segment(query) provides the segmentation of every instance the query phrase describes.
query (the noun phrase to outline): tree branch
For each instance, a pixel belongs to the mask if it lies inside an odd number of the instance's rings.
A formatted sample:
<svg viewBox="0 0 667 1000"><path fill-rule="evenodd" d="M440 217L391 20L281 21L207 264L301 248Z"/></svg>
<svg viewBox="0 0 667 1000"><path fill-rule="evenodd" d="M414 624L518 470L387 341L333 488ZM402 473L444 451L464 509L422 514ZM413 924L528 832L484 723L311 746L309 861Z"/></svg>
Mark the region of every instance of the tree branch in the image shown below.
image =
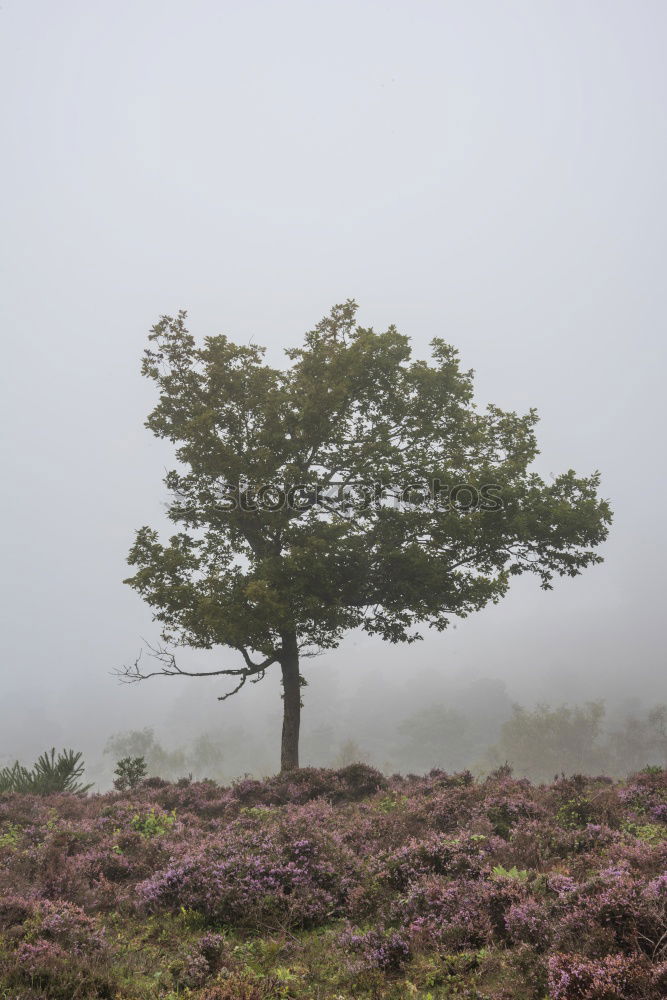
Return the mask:
<svg viewBox="0 0 667 1000"><path fill-rule="evenodd" d="M162 646L153 646L144 639L145 646L149 651L151 657L158 661L160 668L152 671L143 672L140 667L143 649L132 664L112 672L124 683L135 683L156 676L174 676L197 677L229 676L240 678L239 683L233 690L222 696L217 700L225 700L235 694L244 686L249 678L253 684L263 679L266 669L279 660L280 650L276 651L259 664L251 660L248 650L240 646L239 650L247 666L240 668L226 668L210 671L187 671L178 666L174 654Z"/></svg>

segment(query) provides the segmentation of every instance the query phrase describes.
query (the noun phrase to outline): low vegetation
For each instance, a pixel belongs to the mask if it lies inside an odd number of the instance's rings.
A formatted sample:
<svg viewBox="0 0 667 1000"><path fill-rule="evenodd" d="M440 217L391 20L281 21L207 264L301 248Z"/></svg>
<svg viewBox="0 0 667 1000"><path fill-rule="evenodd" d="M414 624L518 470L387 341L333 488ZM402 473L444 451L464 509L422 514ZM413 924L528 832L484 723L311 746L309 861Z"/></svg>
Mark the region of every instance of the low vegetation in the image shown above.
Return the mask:
<svg viewBox="0 0 667 1000"><path fill-rule="evenodd" d="M145 779L102 795L7 793L0 795L0 992L4 1000L136 1000L188 998L192 1000L342 1000L346 998L509 1000L660 1000L667 991L667 771L651 766L625 781L575 776L536 786L503 768L478 781L469 772L388 778L367 765L355 764L335 770L304 769L262 781L246 779L224 788L211 781Z"/></svg>
<svg viewBox="0 0 667 1000"><path fill-rule="evenodd" d="M13 765L0 769L0 792L16 792L46 795L58 792L70 792L84 795L93 785L83 785L79 780L85 771L81 753L70 750L63 750L56 755L55 747L49 752L42 753L32 767L28 768L16 760Z"/></svg>

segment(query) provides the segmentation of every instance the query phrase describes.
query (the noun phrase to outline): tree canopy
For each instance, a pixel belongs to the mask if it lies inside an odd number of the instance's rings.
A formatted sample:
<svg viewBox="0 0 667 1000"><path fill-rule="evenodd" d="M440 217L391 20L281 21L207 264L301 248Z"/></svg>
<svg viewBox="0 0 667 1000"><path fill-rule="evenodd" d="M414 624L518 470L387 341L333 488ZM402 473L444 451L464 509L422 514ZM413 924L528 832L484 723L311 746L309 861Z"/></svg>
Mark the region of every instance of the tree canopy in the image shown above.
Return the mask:
<svg viewBox="0 0 667 1000"><path fill-rule="evenodd" d="M607 534L612 512L598 494L599 474L582 477L569 470L546 482L530 468L537 453L535 409L521 415L490 405L480 410L473 400L473 373L462 369L456 349L437 337L431 343L431 360L412 359L409 339L392 327L380 333L357 324L355 302L340 304L307 335L302 346L288 351L285 369L269 367L259 346L235 344L224 335L209 336L199 346L186 327L186 313L162 317L151 332L141 371L156 384L160 396L146 427L175 444L178 467L167 473L168 516L179 529L165 544L149 526L139 529L128 559L136 572L127 582L150 604L163 630L156 669L143 673L139 662L125 672L128 679L142 679L155 673L184 675L172 650L180 645L206 649L225 647L239 658L208 672L233 678L232 693L276 664L281 667L284 692L282 768L298 766L300 657L337 646L346 630L359 628L393 642L413 642L425 626L438 630L504 596L514 575L532 572L546 589L557 575L575 575L601 559L596 550Z"/></svg>

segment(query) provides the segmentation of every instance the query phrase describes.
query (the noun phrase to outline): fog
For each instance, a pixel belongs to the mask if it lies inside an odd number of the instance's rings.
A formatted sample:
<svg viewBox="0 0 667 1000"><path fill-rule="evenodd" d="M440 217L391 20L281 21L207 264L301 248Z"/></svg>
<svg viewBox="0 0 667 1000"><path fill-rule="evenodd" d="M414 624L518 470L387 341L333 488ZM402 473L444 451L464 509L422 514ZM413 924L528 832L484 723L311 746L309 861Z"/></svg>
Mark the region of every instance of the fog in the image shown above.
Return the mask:
<svg viewBox="0 0 667 1000"><path fill-rule="evenodd" d="M361 323L381 329L394 322L421 357L437 335L459 347L465 367L475 368L477 399L511 409L539 408L540 474L600 471L615 517L602 564L543 593L534 579L521 579L502 603L407 648L355 634L305 667L303 763L331 763L348 740L378 766L410 766L395 736L399 722L437 704L474 714L494 691L489 743L513 702L575 705L603 698L612 712L642 711L667 700L664 664L665 481L664 410L667 229L666 6L659 2L366 2L126 3L4 1L0 13L2 157L2 587L0 758L29 757L52 745L80 748L93 762L112 733L151 727L164 747L184 746L207 732L227 739L229 774L277 769L281 705L277 675L221 704L226 680L162 678L124 687L111 674L159 632L146 605L122 582L134 529L164 523L164 470L172 464L171 449L142 426L155 395L138 370L148 330L160 314L186 308L196 337L223 332L236 341L266 344L273 365L336 303L355 297Z"/></svg>

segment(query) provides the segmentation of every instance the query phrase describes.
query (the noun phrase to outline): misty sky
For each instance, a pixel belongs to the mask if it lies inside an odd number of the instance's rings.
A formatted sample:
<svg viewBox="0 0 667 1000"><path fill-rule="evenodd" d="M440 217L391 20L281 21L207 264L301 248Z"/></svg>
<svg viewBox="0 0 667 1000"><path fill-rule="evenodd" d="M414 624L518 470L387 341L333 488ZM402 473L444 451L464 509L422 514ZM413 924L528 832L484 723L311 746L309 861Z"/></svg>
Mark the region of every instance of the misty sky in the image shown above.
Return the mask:
<svg viewBox="0 0 667 1000"><path fill-rule="evenodd" d="M148 329L160 314L187 308L192 332L266 344L272 364L337 302L357 298L361 323L381 329L394 322L424 355L431 336L442 336L460 349L464 366L476 369L477 399L511 409L539 408L540 473L599 470L616 515L603 564L545 594L534 579L520 580L504 603L408 649L357 636L305 668L366 684L382 704L382 689L428 677L504 677L514 696L574 701L593 696L667 699L664 666L665 481L664 412L667 231L667 4L650 0L398 2L258 2L97 2L2 0L0 15L3 450L0 758L55 742L69 744L137 725L165 726L187 711L188 727L218 717L223 727L262 694L243 692L244 708L213 701L223 684L163 679L123 688L109 674L158 633L142 600L122 583L134 528L161 520L171 450L142 427L155 397L138 372Z"/></svg>

